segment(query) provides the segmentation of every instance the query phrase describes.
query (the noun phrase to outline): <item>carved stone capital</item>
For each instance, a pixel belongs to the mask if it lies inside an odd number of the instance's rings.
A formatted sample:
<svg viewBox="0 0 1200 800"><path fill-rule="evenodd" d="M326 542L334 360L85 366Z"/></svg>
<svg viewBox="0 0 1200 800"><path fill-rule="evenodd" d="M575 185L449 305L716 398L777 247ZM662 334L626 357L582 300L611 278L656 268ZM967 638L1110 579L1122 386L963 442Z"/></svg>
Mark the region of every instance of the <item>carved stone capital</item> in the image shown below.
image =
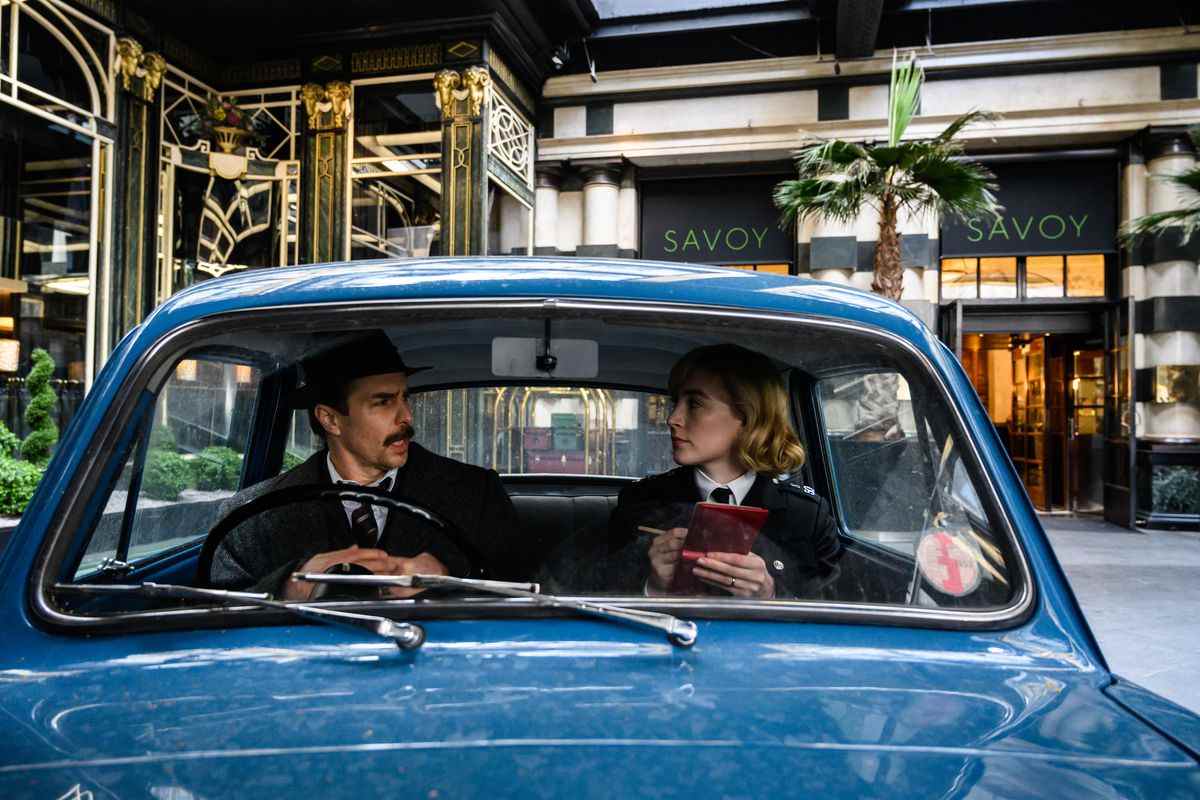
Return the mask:
<svg viewBox="0 0 1200 800"><path fill-rule="evenodd" d="M166 62L162 55L156 52L146 53L138 41L129 37L123 37L117 40L116 47L117 56L116 67L121 79L122 88L147 102L152 102L164 76L167 67Z"/></svg>
<svg viewBox="0 0 1200 800"><path fill-rule="evenodd" d="M439 71L434 78L435 101L442 114L443 119L452 119L458 116L468 115L472 117L479 117L482 113L488 87L492 81L487 68L482 66L470 66L460 73L450 69ZM464 100L468 102L464 113L460 105Z"/></svg>
<svg viewBox="0 0 1200 800"><path fill-rule="evenodd" d="M148 102L152 102L167 69L167 64L162 55L156 52L152 52L144 55L142 59L142 65L144 72L140 95L142 99Z"/></svg>
<svg viewBox="0 0 1200 800"><path fill-rule="evenodd" d="M464 71L464 78L469 98L469 112L472 117L477 117L481 115L487 89L491 82L491 78L487 68L482 66L471 66Z"/></svg>
<svg viewBox="0 0 1200 800"><path fill-rule="evenodd" d="M339 130L345 127L352 115L352 90L349 84L341 81L332 81L323 86L315 83L304 84L301 88L301 96L304 103L309 130Z"/></svg>
<svg viewBox="0 0 1200 800"><path fill-rule="evenodd" d="M143 46L134 39L129 37L118 38L116 43L117 65L121 77L123 90L132 91L132 81L137 75L143 56Z"/></svg>
<svg viewBox="0 0 1200 800"><path fill-rule="evenodd" d="M441 111L444 119L450 119L454 117L454 108L456 96L461 85L461 76L456 70L446 69L438 72L434 77L435 99L436 105Z"/></svg>

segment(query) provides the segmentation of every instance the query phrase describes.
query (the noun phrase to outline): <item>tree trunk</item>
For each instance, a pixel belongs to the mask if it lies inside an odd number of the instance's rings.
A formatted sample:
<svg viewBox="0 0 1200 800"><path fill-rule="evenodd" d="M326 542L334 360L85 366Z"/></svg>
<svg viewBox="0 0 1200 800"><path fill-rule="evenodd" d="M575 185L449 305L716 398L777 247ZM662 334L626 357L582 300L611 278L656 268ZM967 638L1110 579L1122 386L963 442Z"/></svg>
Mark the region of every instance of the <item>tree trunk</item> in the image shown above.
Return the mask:
<svg viewBox="0 0 1200 800"><path fill-rule="evenodd" d="M903 271L900 235L897 231L898 203L892 195L885 195L882 203L879 226L879 236L874 258L874 279L871 287L874 292L893 300L899 300L902 294L903 280Z"/></svg>
<svg viewBox="0 0 1200 800"><path fill-rule="evenodd" d="M857 432L854 438L860 441L877 441L898 438L904 436L899 417L898 380L895 373L876 373L864 374L863 391L856 404ZM877 246L874 257L874 279L871 287L874 292L893 300L899 300L902 294L903 273L900 237L897 231L898 204L891 195L885 195L882 203Z"/></svg>

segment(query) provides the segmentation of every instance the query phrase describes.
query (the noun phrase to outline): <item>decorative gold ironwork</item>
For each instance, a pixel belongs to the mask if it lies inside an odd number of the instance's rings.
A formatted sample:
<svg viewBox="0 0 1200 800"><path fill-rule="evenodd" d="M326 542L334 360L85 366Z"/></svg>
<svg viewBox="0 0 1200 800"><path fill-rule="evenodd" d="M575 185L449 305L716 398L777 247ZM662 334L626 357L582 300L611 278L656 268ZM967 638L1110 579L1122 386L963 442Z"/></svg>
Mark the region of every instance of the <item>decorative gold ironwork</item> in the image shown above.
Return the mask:
<svg viewBox="0 0 1200 800"><path fill-rule="evenodd" d="M137 76L143 55L143 48L140 43L129 37L118 38L116 45L118 69L122 79L122 87L127 91L132 91L131 81Z"/></svg>
<svg viewBox="0 0 1200 800"><path fill-rule="evenodd" d="M441 49L438 43L381 49L376 49L356 52L351 55L351 69L355 74L385 72L433 66L441 62Z"/></svg>
<svg viewBox="0 0 1200 800"><path fill-rule="evenodd" d="M140 43L129 37L122 37L116 41L117 61L117 68L121 78L123 89L135 94L144 101L151 102L160 85L167 68L165 59L157 52L146 53ZM139 78L140 82L135 87L134 80Z"/></svg>
<svg viewBox="0 0 1200 800"><path fill-rule="evenodd" d="M342 70L342 59L340 55L334 55L326 54L314 58L311 62L311 66L314 72L335 72Z"/></svg>
<svg viewBox="0 0 1200 800"><path fill-rule="evenodd" d="M140 94L141 98L147 102L152 102L167 69L167 64L162 55L156 52L146 53L142 58L142 67L144 71Z"/></svg>
<svg viewBox="0 0 1200 800"><path fill-rule="evenodd" d="M477 117L481 114L486 94L491 82L491 77L487 68L482 66L472 66L463 71L463 80L468 94L469 104L469 112L472 117Z"/></svg>
<svg viewBox="0 0 1200 800"><path fill-rule="evenodd" d="M496 158L514 171L528 187L532 189L531 159L533 126L505 101L494 89L490 93L489 138L489 155Z"/></svg>
<svg viewBox="0 0 1200 800"><path fill-rule="evenodd" d="M438 72L434 77L435 97L436 106L441 110L444 119L452 119L455 115L455 101L461 85L461 76L457 71L446 69Z"/></svg>
<svg viewBox="0 0 1200 800"><path fill-rule="evenodd" d="M293 80L301 76L301 65L297 59L284 59L245 65L230 66L222 71L221 76L224 83L231 84L262 83L283 80Z"/></svg>
<svg viewBox="0 0 1200 800"><path fill-rule="evenodd" d="M333 81L323 86L313 83L306 84L301 87L301 95L304 102L307 116L309 130L340 130L345 126L351 115L351 104L352 90L349 84L341 81Z"/></svg>
<svg viewBox="0 0 1200 800"><path fill-rule="evenodd" d="M466 59L478 53L479 49L479 45L474 42L465 40L461 40L447 47L446 52L458 59Z"/></svg>

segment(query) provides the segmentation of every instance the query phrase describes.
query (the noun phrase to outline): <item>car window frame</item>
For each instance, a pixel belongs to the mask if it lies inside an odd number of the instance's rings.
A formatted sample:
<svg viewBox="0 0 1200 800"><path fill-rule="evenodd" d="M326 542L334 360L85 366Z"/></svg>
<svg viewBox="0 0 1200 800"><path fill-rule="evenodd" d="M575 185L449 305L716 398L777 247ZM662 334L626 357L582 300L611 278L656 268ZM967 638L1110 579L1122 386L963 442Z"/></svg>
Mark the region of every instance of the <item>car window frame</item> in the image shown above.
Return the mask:
<svg viewBox="0 0 1200 800"><path fill-rule="evenodd" d="M651 324L667 318L691 325L716 321L768 327L776 331L799 325L886 340L920 365L936 387L966 445L963 456L985 489L984 505L997 520L1013 554L1013 601L999 608L979 610L804 600L756 600L659 597L584 596L580 598L709 619L751 619L868 624L951 630L1005 630L1024 623L1036 608L1037 589L1027 552L1001 502L999 490L966 423L963 411L931 356L902 335L863 322L794 312L664 302L573 297L567 298L455 299L420 298L297 304L208 314L184 324L153 341L132 366L109 402L95 449L96 457L78 464L70 487L57 506L27 578L26 600L35 623L53 631L82 633L200 628L215 625L253 626L296 622L293 616L271 610L236 607L215 611L210 607L139 611L109 616L75 615L55 606L51 598L64 555L96 497L84 488L109 467L123 426L137 410L133 399L152 386L157 386L188 346L213 332L272 326L282 331L310 332L314 329L352 330L368 318L373 326L401 325L422 314L435 319L447 312L475 311L514 315L536 313L576 315L626 314ZM408 619L442 619L542 615L548 613L516 598L468 599L430 603L391 600L385 603L329 602L328 607L346 606L401 615Z"/></svg>

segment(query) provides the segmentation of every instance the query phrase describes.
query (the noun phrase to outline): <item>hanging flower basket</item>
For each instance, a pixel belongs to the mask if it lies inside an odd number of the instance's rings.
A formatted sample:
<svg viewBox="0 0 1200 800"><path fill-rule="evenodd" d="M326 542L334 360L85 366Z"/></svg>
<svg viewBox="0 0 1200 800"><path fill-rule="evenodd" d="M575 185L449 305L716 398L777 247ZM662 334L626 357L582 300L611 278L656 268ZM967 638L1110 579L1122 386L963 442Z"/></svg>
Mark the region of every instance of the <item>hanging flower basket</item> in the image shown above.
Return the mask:
<svg viewBox="0 0 1200 800"><path fill-rule="evenodd" d="M239 107L235 98L223 98L216 96L209 96L205 105L196 115L187 127L193 134L200 138L207 138L215 148L226 154L233 154L243 147L259 144L264 137L258 119L246 113Z"/></svg>

